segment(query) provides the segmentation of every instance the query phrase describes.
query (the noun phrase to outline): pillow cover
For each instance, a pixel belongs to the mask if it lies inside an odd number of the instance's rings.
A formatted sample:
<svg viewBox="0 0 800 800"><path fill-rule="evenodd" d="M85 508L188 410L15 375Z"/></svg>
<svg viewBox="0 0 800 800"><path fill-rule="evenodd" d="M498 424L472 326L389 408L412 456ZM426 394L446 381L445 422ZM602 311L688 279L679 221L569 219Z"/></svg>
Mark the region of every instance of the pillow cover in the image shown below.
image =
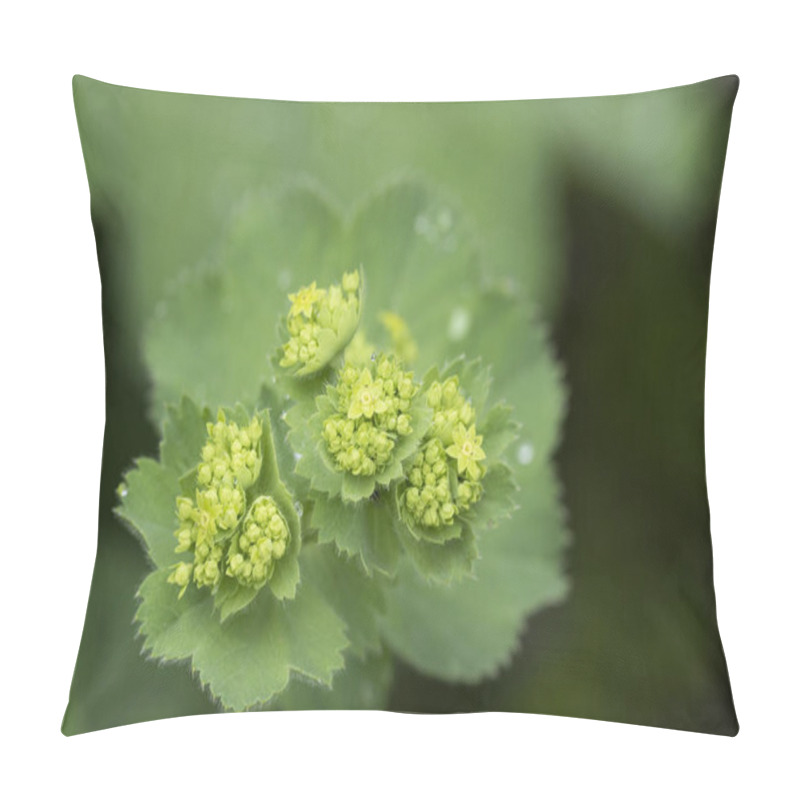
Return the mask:
<svg viewBox="0 0 800 800"><path fill-rule="evenodd" d="M635 95L543 101L409 104L297 103L195 96L130 89L75 76L74 93L102 279L107 402L97 561L63 732L70 734L156 718L220 711L319 708L439 712L497 710L569 715L730 735L738 730L716 618L704 463L703 388L710 269L717 207L737 77Z"/></svg>

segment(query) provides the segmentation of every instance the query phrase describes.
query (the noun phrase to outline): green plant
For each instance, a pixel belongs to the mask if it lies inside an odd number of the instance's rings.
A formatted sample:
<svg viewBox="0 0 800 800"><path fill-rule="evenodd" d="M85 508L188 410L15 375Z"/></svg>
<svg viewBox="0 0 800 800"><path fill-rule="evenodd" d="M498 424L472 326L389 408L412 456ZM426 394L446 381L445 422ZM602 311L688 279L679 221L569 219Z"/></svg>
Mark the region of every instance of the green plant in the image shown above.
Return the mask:
<svg viewBox="0 0 800 800"><path fill-rule="evenodd" d="M138 533L154 567L139 589L138 629L146 652L156 659L186 660L225 708L382 707L387 701L394 657L444 680L475 682L495 674L511 657L526 616L567 591L559 559L565 536L557 482L548 459L557 441L564 401L560 374L541 329L510 283L490 278L455 208L421 185L400 182L368 199L353 217L345 217L317 192L303 186L252 198L240 208L213 263L179 282L149 329L145 350L154 390L153 412L164 430L158 458L141 458L125 477L118 512Z"/></svg>

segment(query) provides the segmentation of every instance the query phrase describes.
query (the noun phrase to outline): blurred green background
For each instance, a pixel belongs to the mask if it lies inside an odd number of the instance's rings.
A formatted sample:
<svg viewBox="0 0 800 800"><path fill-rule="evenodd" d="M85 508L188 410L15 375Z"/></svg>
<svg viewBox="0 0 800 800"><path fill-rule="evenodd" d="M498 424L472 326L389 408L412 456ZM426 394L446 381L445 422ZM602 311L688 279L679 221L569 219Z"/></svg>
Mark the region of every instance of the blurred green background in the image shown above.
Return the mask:
<svg viewBox="0 0 800 800"><path fill-rule="evenodd" d="M387 179L419 176L456 199L470 220L488 268L511 279L537 303L566 371L569 407L557 460L572 537L566 560L573 590L564 605L533 615L513 664L494 680L473 687L439 683L398 664L391 708L414 711L508 710L579 716L729 734L738 729L715 617L703 440L703 393L708 291L715 222L732 106L738 85L735 76L639 95L565 100L437 104L320 104L214 98L126 89L76 76L75 102L92 198L92 215L103 282L107 401L97 561L64 731L74 733L146 719L214 710L183 668L146 663L133 636L134 590L148 569L139 546L112 515L114 489L134 457L157 450L157 434L148 421L148 384L141 357L142 332L170 286L207 257L227 227L230 211L250 189L274 188L306 175L346 208Z"/></svg>

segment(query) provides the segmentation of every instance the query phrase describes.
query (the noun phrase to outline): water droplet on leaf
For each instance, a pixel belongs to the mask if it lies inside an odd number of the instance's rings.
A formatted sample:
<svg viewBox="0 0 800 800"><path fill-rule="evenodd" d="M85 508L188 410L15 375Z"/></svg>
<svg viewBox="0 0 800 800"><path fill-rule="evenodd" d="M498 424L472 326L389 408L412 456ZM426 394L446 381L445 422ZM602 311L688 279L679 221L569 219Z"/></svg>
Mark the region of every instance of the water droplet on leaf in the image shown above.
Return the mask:
<svg viewBox="0 0 800 800"><path fill-rule="evenodd" d="M469 331L471 324L471 315L464 307L457 307L452 311L448 327L448 337L453 341L459 341L465 338Z"/></svg>
<svg viewBox="0 0 800 800"><path fill-rule="evenodd" d="M533 461L535 453L533 445L529 442L523 442L518 447L516 456L518 463L524 466L529 464Z"/></svg>

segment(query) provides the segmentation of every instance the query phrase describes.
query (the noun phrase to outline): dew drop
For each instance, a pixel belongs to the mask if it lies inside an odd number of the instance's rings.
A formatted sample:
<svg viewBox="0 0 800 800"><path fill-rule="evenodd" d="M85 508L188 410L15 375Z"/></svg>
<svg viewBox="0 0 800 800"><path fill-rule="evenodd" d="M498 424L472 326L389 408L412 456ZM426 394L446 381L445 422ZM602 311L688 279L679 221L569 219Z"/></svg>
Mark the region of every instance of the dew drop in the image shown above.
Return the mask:
<svg viewBox="0 0 800 800"><path fill-rule="evenodd" d="M293 455L295 462L299 461L301 458L301 454L297 452L294 452Z"/></svg>
<svg viewBox="0 0 800 800"><path fill-rule="evenodd" d="M424 215L420 214L415 218L414 227L414 231L419 235L427 235L431 230L431 226L429 220Z"/></svg>
<svg viewBox="0 0 800 800"><path fill-rule="evenodd" d="M535 453L533 444L529 442L523 442L518 447L516 455L518 463L522 465L528 465L533 461Z"/></svg>
<svg viewBox="0 0 800 800"><path fill-rule="evenodd" d="M469 331L471 324L471 315L464 307L456 307L451 314L448 329L448 337L453 341L459 341L465 338Z"/></svg>
<svg viewBox="0 0 800 800"><path fill-rule="evenodd" d="M298 516L298 517L302 517L303 513L303 507L301 503L297 501L295 501L294 506L295 509Z"/></svg>
<svg viewBox="0 0 800 800"><path fill-rule="evenodd" d="M279 289L285 291L289 289L291 285L292 277L290 270L283 270L278 273L277 280Z"/></svg>

